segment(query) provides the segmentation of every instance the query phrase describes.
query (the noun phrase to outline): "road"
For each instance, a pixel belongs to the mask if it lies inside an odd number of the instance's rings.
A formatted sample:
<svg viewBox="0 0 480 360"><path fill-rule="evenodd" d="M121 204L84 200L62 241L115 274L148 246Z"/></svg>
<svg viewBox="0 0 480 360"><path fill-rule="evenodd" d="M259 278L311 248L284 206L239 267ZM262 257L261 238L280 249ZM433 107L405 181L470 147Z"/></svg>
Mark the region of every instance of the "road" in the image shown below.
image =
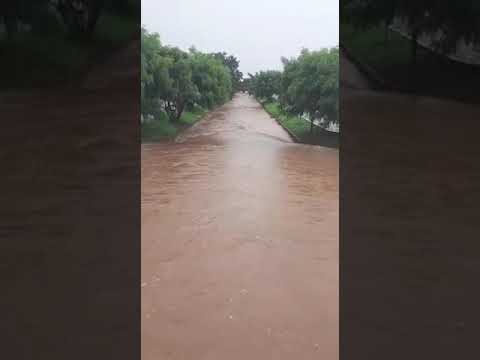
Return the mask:
<svg viewBox="0 0 480 360"><path fill-rule="evenodd" d="M175 143L144 145L142 151L142 360L175 359L183 360L224 359L234 360L255 359L338 359L338 220L338 174L339 158L337 150L292 143L287 133L250 97L239 93L234 99L182 134Z"/></svg>

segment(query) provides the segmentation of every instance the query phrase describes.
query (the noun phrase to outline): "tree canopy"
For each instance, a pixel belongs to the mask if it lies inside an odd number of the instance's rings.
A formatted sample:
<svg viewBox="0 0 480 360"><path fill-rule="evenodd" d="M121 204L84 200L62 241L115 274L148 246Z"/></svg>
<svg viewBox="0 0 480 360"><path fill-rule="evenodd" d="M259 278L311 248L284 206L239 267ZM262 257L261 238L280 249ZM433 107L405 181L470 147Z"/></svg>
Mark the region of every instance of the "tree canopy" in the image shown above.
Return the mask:
<svg viewBox="0 0 480 360"><path fill-rule="evenodd" d="M338 119L339 65L339 52L337 48L315 51L303 50L300 56L296 59L288 60L284 60L284 75L282 81L282 95L281 100L282 104L297 113L305 113L309 114L311 118L322 118L335 123Z"/></svg>
<svg viewBox="0 0 480 360"><path fill-rule="evenodd" d="M187 107L200 106L206 110L222 104L231 98L233 94L232 77L231 69L216 54L205 54L192 48L187 52L175 47L163 46L158 34L149 33L146 29L142 29L141 72L141 86L142 114L154 114L160 111L166 112L171 121L178 121ZM233 58L225 56L226 59Z"/></svg>
<svg viewBox="0 0 480 360"><path fill-rule="evenodd" d="M261 71L255 74L250 76L250 92L258 98L263 99L267 101L272 101L275 96L279 96L281 92L281 88L282 74L280 71L270 70L265 71Z"/></svg>
<svg viewBox="0 0 480 360"><path fill-rule="evenodd" d="M284 71L262 71L248 77L243 83L247 90L261 101L270 102L277 96L280 103L284 109L293 114L306 114L313 119L322 119L326 122L338 122L339 68L339 48L332 48L315 51L304 49L298 57L290 59L283 58Z"/></svg>
<svg viewBox="0 0 480 360"><path fill-rule="evenodd" d="M228 55L227 53L223 52L218 52L213 54L214 57L222 62L230 71L232 79L232 86L235 92L240 89L241 82L243 78L243 73L239 69L239 61L236 57L232 55Z"/></svg>

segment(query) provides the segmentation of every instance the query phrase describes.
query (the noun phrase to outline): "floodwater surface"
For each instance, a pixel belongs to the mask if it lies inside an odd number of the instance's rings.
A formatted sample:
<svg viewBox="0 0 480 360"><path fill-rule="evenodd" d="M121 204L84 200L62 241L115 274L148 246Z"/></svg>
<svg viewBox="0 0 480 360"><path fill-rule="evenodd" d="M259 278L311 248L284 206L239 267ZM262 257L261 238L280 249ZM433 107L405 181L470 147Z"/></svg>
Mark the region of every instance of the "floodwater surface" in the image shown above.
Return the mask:
<svg viewBox="0 0 480 360"><path fill-rule="evenodd" d="M338 150L293 143L288 134L249 96L238 93L233 100L210 114L171 143L142 145L142 356L143 360L174 359L191 360L214 359L338 359L338 160Z"/></svg>

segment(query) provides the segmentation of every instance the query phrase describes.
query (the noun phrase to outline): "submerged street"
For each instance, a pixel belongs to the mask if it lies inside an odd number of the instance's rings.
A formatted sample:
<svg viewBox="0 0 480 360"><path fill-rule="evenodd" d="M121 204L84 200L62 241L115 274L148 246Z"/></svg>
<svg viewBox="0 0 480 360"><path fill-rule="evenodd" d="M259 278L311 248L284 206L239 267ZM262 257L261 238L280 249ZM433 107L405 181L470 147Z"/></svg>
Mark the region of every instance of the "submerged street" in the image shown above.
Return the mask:
<svg viewBox="0 0 480 360"><path fill-rule="evenodd" d="M142 145L142 356L143 360L158 359L338 359L338 202L338 150L293 143L288 135L261 107L252 97L238 93L233 100L210 114L171 143Z"/></svg>

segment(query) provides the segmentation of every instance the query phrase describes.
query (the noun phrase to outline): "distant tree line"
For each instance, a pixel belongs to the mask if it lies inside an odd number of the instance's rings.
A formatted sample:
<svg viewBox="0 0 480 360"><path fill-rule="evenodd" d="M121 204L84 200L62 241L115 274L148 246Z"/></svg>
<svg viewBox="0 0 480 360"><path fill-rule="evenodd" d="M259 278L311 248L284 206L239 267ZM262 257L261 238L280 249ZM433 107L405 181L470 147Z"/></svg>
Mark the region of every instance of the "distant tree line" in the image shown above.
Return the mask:
<svg viewBox="0 0 480 360"><path fill-rule="evenodd" d="M445 53L454 52L459 41L463 40L469 43L480 40L480 2L475 0L349 0L340 0L342 21L351 23L360 28L381 25L385 26L386 41L388 37L388 28L396 18L403 20L409 26L411 38L411 62L414 66L417 60L418 42L419 37L423 35L441 35L436 44L437 49Z"/></svg>
<svg viewBox="0 0 480 360"><path fill-rule="evenodd" d="M187 52L175 47L166 46L162 44L158 34L149 32L142 27L141 40L141 95L142 115L146 116L158 114L162 112L168 115L169 121L178 122L184 111L197 106L207 109L220 105L231 99L235 91L239 88L243 75L238 69L239 63L236 58L223 52L210 54L200 52L193 47Z"/></svg>
<svg viewBox="0 0 480 360"><path fill-rule="evenodd" d="M63 28L68 36L73 39L90 39L94 32L99 19L102 13L106 11L111 11L125 13L138 13L140 10L140 0L2 0L0 4L0 25L2 21L8 39L13 39L19 28L20 24L29 25L33 31L43 31L47 28Z"/></svg>
<svg viewBox="0 0 480 360"><path fill-rule="evenodd" d="M265 102L278 101L283 109L290 113L300 115L306 114L312 119L322 119L326 124L339 122L338 112L339 102L339 48L332 48L315 51L304 49L298 57L290 59L282 58L283 66L283 71L262 71L248 77L243 83L244 89L261 101ZM313 131L313 121L311 125Z"/></svg>

